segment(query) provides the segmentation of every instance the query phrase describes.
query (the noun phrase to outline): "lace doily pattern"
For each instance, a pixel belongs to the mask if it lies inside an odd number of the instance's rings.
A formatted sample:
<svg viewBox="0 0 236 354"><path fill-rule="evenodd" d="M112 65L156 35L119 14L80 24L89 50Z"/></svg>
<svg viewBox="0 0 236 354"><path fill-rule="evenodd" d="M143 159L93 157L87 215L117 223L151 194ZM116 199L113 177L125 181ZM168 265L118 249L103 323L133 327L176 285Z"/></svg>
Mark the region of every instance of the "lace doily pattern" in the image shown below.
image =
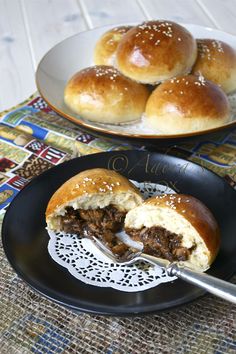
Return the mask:
<svg viewBox="0 0 236 354"><path fill-rule="evenodd" d="M145 262L138 261L137 263L131 265L115 264L98 250L91 240L84 238L80 238L76 235L72 234L67 234L63 232L54 232L47 230L50 237L48 248L49 253L53 260L68 270L74 277L83 282L92 285L102 287L111 287L118 290L127 292L142 291L156 286L163 283L175 280L177 278L168 276L165 270L157 266L151 265ZM166 193L173 193L174 191L168 187L151 183L139 183L135 182L136 186L139 188L146 198L155 195Z"/></svg>

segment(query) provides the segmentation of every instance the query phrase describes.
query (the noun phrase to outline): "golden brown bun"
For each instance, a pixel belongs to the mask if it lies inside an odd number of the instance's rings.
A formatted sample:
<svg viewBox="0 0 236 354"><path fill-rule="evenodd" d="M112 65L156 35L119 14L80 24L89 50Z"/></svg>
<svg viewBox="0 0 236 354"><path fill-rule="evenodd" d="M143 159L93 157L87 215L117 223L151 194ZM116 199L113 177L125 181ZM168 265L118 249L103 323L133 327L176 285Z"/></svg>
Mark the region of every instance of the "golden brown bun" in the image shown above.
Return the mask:
<svg viewBox="0 0 236 354"><path fill-rule="evenodd" d="M200 201L192 196L180 194L170 194L150 198L141 205L133 209L127 213L125 221L125 227L130 228L139 229L143 227L161 226L173 233L179 234L183 236L182 241L182 245L189 248L196 245L188 261L183 262L193 268L204 270L206 270L214 260L218 252L220 243L220 233L218 225L214 217L208 208Z"/></svg>
<svg viewBox="0 0 236 354"><path fill-rule="evenodd" d="M94 51L94 63L97 65L113 65L115 60L115 55L118 44L126 32L132 28L132 26L120 26L111 29L103 34L96 44Z"/></svg>
<svg viewBox="0 0 236 354"><path fill-rule="evenodd" d="M198 50L198 54L197 59L193 67L192 73L194 74L201 75L217 84L227 93L232 92L236 90L236 51L229 45L221 41L212 39L198 39L197 42Z"/></svg>
<svg viewBox="0 0 236 354"><path fill-rule="evenodd" d="M93 66L76 73L69 81L66 86L64 94L64 100L68 107L83 118L96 122L114 124L118 124L125 123L139 119L145 109L145 105L150 91L143 85L135 82L124 76L116 69L111 66Z"/></svg>
<svg viewBox="0 0 236 354"><path fill-rule="evenodd" d="M197 53L197 48L196 41L188 30L174 22L161 20L159 21L152 21L146 22L133 28L126 33L118 44L116 56L116 65L123 74L139 82L150 84L154 84L178 75L189 73L196 59Z"/></svg>
<svg viewBox="0 0 236 354"><path fill-rule="evenodd" d="M57 231L58 227L57 216L64 215L66 207L70 206L76 209L92 209L103 208L111 204L115 206L118 210L127 211L140 204L143 200L141 193L138 190L128 179L116 172L111 170L100 168L94 168L79 173L68 180L54 193L49 202L46 211L46 219L48 227Z"/></svg>
<svg viewBox="0 0 236 354"><path fill-rule="evenodd" d="M187 75L168 80L161 84L153 91L148 100L145 112L145 118L148 125L152 128L166 134L178 134L204 130L220 126L228 122L230 113L228 99L224 92L215 84L206 80L202 77L198 77L193 75Z"/></svg>

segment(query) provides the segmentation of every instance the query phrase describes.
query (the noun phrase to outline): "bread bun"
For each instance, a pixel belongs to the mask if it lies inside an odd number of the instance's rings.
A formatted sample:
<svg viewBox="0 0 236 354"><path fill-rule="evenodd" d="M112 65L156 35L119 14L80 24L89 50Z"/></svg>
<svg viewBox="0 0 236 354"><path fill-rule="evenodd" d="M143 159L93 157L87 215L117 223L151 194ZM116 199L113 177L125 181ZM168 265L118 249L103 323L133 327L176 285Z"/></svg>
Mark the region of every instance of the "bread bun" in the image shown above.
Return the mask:
<svg viewBox="0 0 236 354"><path fill-rule="evenodd" d="M180 194L170 194L150 198L141 205L128 212L125 219L125 228L127 233L136 241L140 241L144 243L144 253L147 249L153 254L173 261L177 260L192 268L204 271L208 268L214 260L218 252L220 243L220 234L218 225L214 217L207 207L200 201L192 196Z"/></svg>
<svg viewBox="0 0 236 354"><path fill-rule="evenodd" d="M198 54L197 59L193 67L192 72L194 74L201 75L217 84L227 93L232 92L236 90L236 51L229 45L221 41L212 39L198 39L197 42L198 50Z"/></svg>
<svg viewBox="0 0 236 354"><path fill-rule="evenodd" d="M154 84L178 75L189 73L196 59L197 53L197 46L195 40L189 31L180 25L170 21L161 20L146 22L133 28L126 33L118 44L116 56L116 67L125 75L136 81L148 84Z"/></svg>
<svg viewBox="0 0 236 354"><path fill-rule="evenodd" d="M228 99L224 92L215 84L203 78L192 75L185 75L169 80L159 85L152 93L149 98L146 106L145 115L146 123L153 129L165 134L179 134L205 130L220 126L228 122L230 113Z"/></svg>
<svg viewBox="0 0 236 354"><path fill-rule="evenodd" d="M121 39L128 30L132 28L132 26L120 26L118 27L112 28L112 29L104 33L100 38L96 44L94 51L94 63L97 65L114 65L116 49Z"/></svg>
<svg viewBox="0 0 236 354"><path fill-rule="evenodd" d="M64 97L65 102L70 109L82 117L91 121L103 123L116 124L125 123L139 119L144 111L146 102L149 95L149 90L143 85L135 82L124 76L116 69L110 66L94 66L85 69L77 73L70 79L65 88Z"/></svg>
<svg viewBox="0 0 236 354"><path fill-rule="evenodd" d="M143 200L142 196L136 187L125 177L114 171L101 168L94 168L79 173L68 180L54 193L49 202L46 211L46 220L48 228L54 230L60 230L60 216L64 216L66 212L66 208L70 207L76 210L80 209L84 210L93 209L100 209L112 205L119 211L127 211L140 204Z"/></svg>

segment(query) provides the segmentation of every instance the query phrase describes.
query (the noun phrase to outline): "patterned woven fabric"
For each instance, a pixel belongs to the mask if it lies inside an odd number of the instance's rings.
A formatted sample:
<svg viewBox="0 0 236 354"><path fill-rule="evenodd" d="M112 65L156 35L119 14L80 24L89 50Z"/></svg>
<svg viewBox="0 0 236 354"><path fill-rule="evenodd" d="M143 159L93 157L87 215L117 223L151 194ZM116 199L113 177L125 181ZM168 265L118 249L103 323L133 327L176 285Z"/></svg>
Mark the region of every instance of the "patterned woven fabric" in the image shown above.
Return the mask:
<svg viewBox="0 0 236 354"><path fill-rule="evenodd" d="M209 295L180 308L158 314L139 317L108 317L77 313L60 306L31 290L13 271L7 261L0 242L0 354L31 353L105 353L109 354L134 353L236 353L236 306ZM132 147L106 141L81 132L78 127L60 117L50 110L40 97L32 97L29 101L9 112L5 112L0 119L0 219L2 220L7 206L21 189L32 177L61 162L76 156L104 151L128 149ZM197 162L211 169L225 178L232 186L236 186L236 129L228 133L220 133L214 140L183 145L176 150L176 154ZM231 281L236 283L236 275Z"/></svg>

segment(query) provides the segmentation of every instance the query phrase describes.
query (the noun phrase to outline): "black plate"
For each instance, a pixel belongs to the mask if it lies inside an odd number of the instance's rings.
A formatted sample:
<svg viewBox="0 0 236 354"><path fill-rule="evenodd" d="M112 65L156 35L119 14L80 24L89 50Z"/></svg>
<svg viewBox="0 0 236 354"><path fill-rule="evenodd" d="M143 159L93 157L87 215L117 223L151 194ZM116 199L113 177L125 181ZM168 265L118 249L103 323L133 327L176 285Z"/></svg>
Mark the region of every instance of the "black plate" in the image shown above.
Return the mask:
<svg viewBox="0 0 236 354"><path fill-rule="evenodd" d="M10 263L18 275L24 279L29 285L42 294L51 299L70 308L93 313L121 315L147 313L168 309L186 303L203 295L204 291L180 280L162 284L154 288L144 291L132 293L118 291L111 288L101 288L88 285L76 279L65 269L52 260L48 253L47 248L49 237L45 228L45 210L50 197L61 184L76 173L89 168L100 167L115 169L131 179L139 181L149 181L168 185L178 192L191 194L204 202L214 214L219 223L222 235L221 248L216 260L208 273L227 280L235 271L236 239L235 235L236 225L235 211L236 201L236 192L222 179L208 170L200 166L182 159L157 153L151 153L140 151L127 151L125 152L114 152L91 155L75 159L53 168L31 181L14 199L6 213L3 224L2 236L4 249Z"/></svg>

